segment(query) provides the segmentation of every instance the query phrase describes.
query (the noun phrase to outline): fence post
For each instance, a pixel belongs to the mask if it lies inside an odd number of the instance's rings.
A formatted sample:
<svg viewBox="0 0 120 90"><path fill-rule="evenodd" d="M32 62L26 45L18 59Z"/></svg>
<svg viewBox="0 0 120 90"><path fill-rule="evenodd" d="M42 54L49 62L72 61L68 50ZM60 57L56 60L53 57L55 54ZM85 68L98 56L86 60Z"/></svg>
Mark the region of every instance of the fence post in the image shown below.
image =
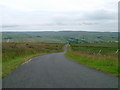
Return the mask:
<svg viewBox="0 0 120 90"><path fill-rule="evenodd" d="M120 49L116 49L118 50L114 53L117 54L119 50Z"/></svg>
<svg viewBox="0 0 120 90"><path fill-rule="evenodd" d="M98 54L100 54L101 50L99 50Z"/></svg>

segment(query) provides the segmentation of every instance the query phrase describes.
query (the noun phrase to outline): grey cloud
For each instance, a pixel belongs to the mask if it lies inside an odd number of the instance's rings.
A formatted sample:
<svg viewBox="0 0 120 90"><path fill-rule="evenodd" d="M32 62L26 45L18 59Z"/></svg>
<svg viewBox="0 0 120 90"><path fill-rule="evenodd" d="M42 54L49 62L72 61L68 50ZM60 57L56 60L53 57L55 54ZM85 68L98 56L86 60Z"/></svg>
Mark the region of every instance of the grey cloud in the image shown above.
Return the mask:
<svg viewBox="0 0 120 90"><path fill-rule="evenodd" d="M65 12L61 11L37 11L25 12L13 10L10 11L10 9L6 9L5 11L4 9L3 16L4 19L3 24L3 29L9 30L23 30L34 29L32 30L38 29L36 30L45 29L64 29L83 29L85 30L90 29L95 30L93 29L100 30L98 29L102 30L100 29L106 30L107 28L109 29L108 25L112 27L109 28L113 27L112 30L116 29L115 21L117 20L117 12L110 12L112 11L102 9L100 10L86 12L80 11L69 11ZM6 10L9 10L7 13Z"/></svg>
<svg viewBox="0 0 120 90"><path fill-rule="evenodd" d="M11 28L18 27L18 25L3 25L0 27L5 28Z"/></svg>
<svg viewBox="0 0 120 90"><path fill-rule="evenodd" d="M117 12L112 12L102 9L104 10L98 10L91 13L85 14L85 17L83 17L87 19L90 20L88 19L93 20L112 20L117 19Z"/></svg>

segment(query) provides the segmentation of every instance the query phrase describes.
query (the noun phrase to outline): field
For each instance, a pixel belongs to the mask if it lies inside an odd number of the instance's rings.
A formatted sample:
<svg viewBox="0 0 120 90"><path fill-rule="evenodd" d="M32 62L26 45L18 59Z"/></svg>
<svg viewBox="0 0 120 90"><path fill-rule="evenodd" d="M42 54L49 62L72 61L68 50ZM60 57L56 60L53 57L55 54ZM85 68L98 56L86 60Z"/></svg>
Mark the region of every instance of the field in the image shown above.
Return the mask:
<svg viewBox="0 0 120 90"><path fill-rule="evenodd" d="M118 40L118 33L116 32L93 32L77 31L61 31L57 32L51 31L51 32L46 31L44 32L3 32L2 34L2 38L3 42L27 42L42 43L69 43L67 42L74 43L89 43L104 42L117 42Z"/></svg>
<svg viewBox="0 0 120 90"><path fill-rule="evenodd" d="M118 43L95 43L97 44L93 43L89 43L85 44L86 43L82 44L71 44L71 46L74 51L87 52L93 54L98 54L111 55L109 54L113 55L117 54L118 50Z"/></svg>
<svg viewBox="0 0 120 90"><path fill-rule="evenodd" d="M94 68L101 71L109 73L113 75L118 76L120 75L120 73L118 73L118 66L119 68L118 63L119 63L118 60L118 54L119 52L118 47L118 43L89 43L85 44L85 43L83 44L70 44L69 50L66 55L68 57L77 62L85 65L89 67Z"/></svg>
<svg viewBox="0 0 120 90"><path fill-rule="evenodd" d="M16 43L10 42L12 43L8 42L10 43L3 42L2 45L2 71L3 69L2 73L2 77L4 77L10 73L16 68L21 65L21 64L25 62L31 58L36 57L34 56L42 55L50 53L62 52L63 50L64 44L45 44L41 43L43 44L39 43Z"/></svg>

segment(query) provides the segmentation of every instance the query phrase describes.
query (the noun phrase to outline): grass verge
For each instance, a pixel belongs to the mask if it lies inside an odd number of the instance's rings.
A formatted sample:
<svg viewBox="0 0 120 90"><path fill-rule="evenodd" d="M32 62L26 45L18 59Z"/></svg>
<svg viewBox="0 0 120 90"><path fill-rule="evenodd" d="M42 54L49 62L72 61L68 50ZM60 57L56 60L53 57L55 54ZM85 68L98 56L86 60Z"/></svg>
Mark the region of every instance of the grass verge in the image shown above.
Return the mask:
<svg viewBox="0 0 120 90"><path fill-rule="evenodd" d="M3 78L12 72L14 71L12 70L14 70L20 66L22 64L30 59L34 57L44 55L49 53L41 53L39 54L30 55L22 57L18 57L12 60L6 61L8 62L3 62L2 65L2 78Z"/></svg>
<svg viewBox="0 0 120 90"><path fill-rule="evenodd" d="M3 42L2 45L2 78L3 78L9 74L15 69L25 62L34 57L46 54L55 53L62 52L63 50L63 48L64 44L52 44L36 43L22 43L8 42L10 43Z"/></svg>
<svg viewBox="0 0 120 90"><path fill-rule="evenodd" d="M104 56L97 56L91 55L84 53L79 53L75 51L68 51L66 54L66 56L74 61L84 65L98 70L111 74L115 76L120 76L120 73L118 71L118 60L113 60L113 58Z"/></svg>

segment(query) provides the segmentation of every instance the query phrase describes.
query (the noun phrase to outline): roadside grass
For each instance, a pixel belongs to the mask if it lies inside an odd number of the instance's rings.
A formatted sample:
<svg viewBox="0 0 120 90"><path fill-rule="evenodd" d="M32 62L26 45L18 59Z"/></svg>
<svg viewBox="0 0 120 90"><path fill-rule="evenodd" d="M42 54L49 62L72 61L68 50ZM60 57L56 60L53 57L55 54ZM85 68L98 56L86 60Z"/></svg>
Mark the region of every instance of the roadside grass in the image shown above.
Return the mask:
<svg viewBox="0 0 120 90"><path fill-rule="evenodd" d="M76 51L71 49L73 48L71 47L72 48L68 47L68 53L67 51L66 56L74 61L84 65L98 70L111 74L115 76L120 76L120 72L118 72L118 68L120 68L120 66L117 64L119 64L118 59L118 55L113 55L109 54L111 55L107 54L108 55L104 54L106 55L102 54L91 54L87 52L80 52L76 50Z"/></svg>
<svg viewBox="0 0 120 90"><path fill-rule="evenodd" d="M25 62L34 57L47 54L51 53L62 52L63 50L63 48L64 44L49 44L33 43L12 43L14 42L10 43L7 43L3 42L2 45L2 78L3 78L9 74L15 69Z"/></svg>
<svg viewBox="0 0 120 90"><path fill-rule="evenodd" d="M12 59L6 62L3 62L2 65L2 76L3 78L9 74L15 69L25 62L34 57L46 54L48 53L41 53L39 54L31 55L19 57L15 58L12 60Z"/></svg>

